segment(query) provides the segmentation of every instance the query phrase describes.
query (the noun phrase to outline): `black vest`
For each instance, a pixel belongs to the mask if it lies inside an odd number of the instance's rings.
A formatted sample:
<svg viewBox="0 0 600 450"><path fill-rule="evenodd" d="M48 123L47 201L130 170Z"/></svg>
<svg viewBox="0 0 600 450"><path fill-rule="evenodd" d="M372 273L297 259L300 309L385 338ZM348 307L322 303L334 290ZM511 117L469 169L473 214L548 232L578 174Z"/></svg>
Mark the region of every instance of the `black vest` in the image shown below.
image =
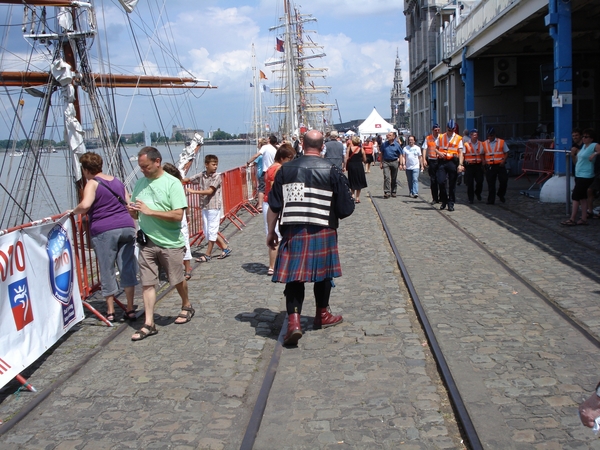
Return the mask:
<svg viewBox="0 0 600 450"><path fill-rule="evenodd" d="M305 156L283 164L278 174L282 181L283 206L280 216L280 226L303 224L334 228L338 227L339 221L335 214L333 185L336 181L331 178L337 174L331 171L336 171L343 177L342 173L327 160L316 156Z"/></svg>

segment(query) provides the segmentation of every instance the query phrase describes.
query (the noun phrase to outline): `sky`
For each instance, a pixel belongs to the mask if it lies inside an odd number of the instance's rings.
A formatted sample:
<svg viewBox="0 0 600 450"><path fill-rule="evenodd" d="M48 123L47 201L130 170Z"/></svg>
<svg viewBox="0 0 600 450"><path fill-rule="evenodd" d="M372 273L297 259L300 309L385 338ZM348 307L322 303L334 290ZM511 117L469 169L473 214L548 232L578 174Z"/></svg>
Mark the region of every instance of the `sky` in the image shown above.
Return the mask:
<svg viewBox="0 0 600 450"><path fill-rule="evenodd" d="M135 27L145 26L151 35L152 19L160 18L163 24L169 22L173 44L161 43L176 55L180 65L199 79L209 80L217 89L194 91L194 97L188 103L177 97L168 99L170 106L164 106L165 119L149 111L157 100L142 92L148 106L134 106L129 94L118 98L118 122L122 133L138 132L145 128L151 130L168 129L173 125L202 129L206 132L219 129L234 135L250 131L253 112L252 67L252 43L255 48L257 69L267 74L266 84L275 83L271 68L263 64L275 56L275 33L268 28L276 25L283 12L283 0L265 0L254 2L243 0L208 1L168 0L164 10L162 0L139 0L138 9L129 16ZM367 118L374 106L385 119L391 117L390 98L397 52L401 61L404 89L408 83L408 53L405 38L405 18L402 12L404 2L376 0L305 0L296 4L303 14L310 14L318 20L306 25L306 29L315 30L318 34L311 34L314 41L324 46L325 57L313 64L328 68L325 84L332 87L327 102L339 104L339 111L333 111L333 123ZM127 19L116 10L119 6L117 0L95 0L105 6L96 13L99 27L108 31L97 38L99 42L107 42L114 71L139 73L141 69L127 30ZM141 39L137 42L139 51L147 61L157 52L158 44ZM0 138L7 138L10 112L0 121ZM147 63L145 72L153 73L153 63ZM10 70L5 62L0 61L4 70ZM157 64L154 73L163 73ZM22 8L14 14L20 19Z"/></svg>

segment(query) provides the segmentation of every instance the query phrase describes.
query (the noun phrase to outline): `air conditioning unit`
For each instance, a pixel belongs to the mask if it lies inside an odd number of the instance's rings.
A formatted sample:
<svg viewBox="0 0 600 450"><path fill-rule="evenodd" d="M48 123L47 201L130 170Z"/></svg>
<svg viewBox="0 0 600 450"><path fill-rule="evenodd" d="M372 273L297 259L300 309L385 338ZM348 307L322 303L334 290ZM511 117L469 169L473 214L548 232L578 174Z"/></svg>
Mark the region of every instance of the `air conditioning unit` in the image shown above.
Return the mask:
<svg viewBox="0 0 600 450"><path fill-rule="evenodd" d="M574 86L574 93L580 98L594 98L594 69L582 69L574 72L573 76Z"/></svg>
<svg viewBox="0 0 600 450"><path fill-rule="evenodd" d="M517 57L501 57L499 58L494 58L494 87L511 86L515 86L517 83Z"/></svg>

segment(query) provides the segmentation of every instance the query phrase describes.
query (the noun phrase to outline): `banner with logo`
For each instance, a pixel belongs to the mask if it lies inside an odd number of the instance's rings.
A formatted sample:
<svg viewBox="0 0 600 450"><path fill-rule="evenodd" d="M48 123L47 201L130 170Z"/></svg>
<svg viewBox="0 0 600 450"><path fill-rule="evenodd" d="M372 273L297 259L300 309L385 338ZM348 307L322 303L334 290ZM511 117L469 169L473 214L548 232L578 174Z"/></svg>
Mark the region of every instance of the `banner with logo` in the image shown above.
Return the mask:
<svg viewBox="0 0 600 450"><path fill-rule="evenodd" d="M0 389L36 360L53 345L75 324L81 321L84 317L75 262L75 254L72 225L69 217L65 216L58 221L19 230L0 237Z"/></svg>

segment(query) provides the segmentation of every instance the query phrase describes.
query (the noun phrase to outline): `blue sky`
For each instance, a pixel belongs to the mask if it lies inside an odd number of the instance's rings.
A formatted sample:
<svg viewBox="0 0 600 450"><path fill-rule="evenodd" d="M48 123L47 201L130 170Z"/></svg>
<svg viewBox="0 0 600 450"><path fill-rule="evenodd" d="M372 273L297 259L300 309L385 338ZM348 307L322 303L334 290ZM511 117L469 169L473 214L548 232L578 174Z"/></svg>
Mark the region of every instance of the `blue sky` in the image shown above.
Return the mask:
<svg viewBox="0 0 600 450"><path fill-rule="evenodd" d="M206 131L219 129L235 134L249 132L253 109L250 83L252 79L251 43L255 44L257 68L263 70L269 79L268 85L273 79L270 69L264 66L264 62L274 56L275 34L268 29L277 24L279 16L283 14L283 1L267 0L252 2L245 0L211 1L167 0L168 16L162 11L162 19L169 22L178 57L182 65L198 78L207 80L219 88L196 93L197 97L163 119L163 127L168 128L172 124L201 128ZM408 61L402 1L303 0L300 4L302 14L312 14L318 21L305 27L318 31L312 38L323 46L326 56L317 65L328 68L326 84L333 87L327 101L334 104L337 99L342 121L366 118L374 107L387 119L390 115L390 91L393 85L393 74L397 50L401 59L405 89L408 82ZM129 43L125 19L112 8L118 8L117 0L96 0L96 4L103 3L106 9L97 15L100 27L108 30L107 37L98 37L100 43L106 38L111 49L112 63L123 72L136 72L133 48ZM119 100L119 125L123 133L139 131L145 127L153 131L159 128L157 116L144 107L131 106L128 97ZM162 3L152 0L140 0L139 11L130 16L134 23L139 23L140 14L147 18L149 5L154 18L161 14ZM142 52L150 58L155 50L142 41L138 44ZM0 122L0 138L7 135L7 118ZM334 123L340 122L338 113L334 112Z"/></svg>

